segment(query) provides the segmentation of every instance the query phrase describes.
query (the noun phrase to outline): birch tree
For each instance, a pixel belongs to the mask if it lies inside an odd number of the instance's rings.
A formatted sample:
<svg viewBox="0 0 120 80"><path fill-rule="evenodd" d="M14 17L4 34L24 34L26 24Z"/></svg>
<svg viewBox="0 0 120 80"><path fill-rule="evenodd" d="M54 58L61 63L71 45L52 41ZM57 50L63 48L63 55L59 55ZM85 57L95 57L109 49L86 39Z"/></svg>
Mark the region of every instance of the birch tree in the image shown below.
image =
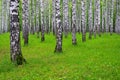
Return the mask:
<svg viewBox="0 0 120 80"><path fill-rule="evenodd" d="M40 23L39 18L39 11L40 5L39 4L40 0L36 0L36 28L37 34L37 38L39 38L40 27L39 26L40 24L39 21Z"/></svg>
<svg viewBox="0 0 120 80"><path fill-rule="evenodd" d="M100 0L97 0L97 32L99 36L101 36L100 31Z"/></svg>
<svg viewBox="0 0 120 80"><path fill-rule="evenodd" d="M100 0L95 0L94 3L95 1L95 6L93 7L95 7L94 20L94 36L96 39L96 31L100 37L101 36L100 33Z"/></svg>
<svg viewBox="0 0 120 80"><path fill-rule="evenodd" d="M29 13L28 12L28 0L23 0L23 12L22 10L23 14L21 15L23 15L22 19L23 18L22 22L23 20L22 26L23 24L23 35L24 41L24 45L28 45L29 31L28 17Z"/></svg>
<svg viewBox="0 0 120 80"><path fill-rule="evenodd" d="M51 19L52 21L51 16L51 1L48 2L49 6L49 34L51 31Z"/></svg>
<svg viewBox="0 0 120 80"><path fill-rule="evenodd" d="M93 25L93 20L92 15L93 17L92 8L92 0L89 0L89 22L88 20L89 24L89 39L93 38L92 37Z"/></svg>
<svg viewBox="0 0 120 80"><path fill-rule="evenodd" d="M31 0L31 29L30 31L33 35L35 32L35 1L33 0Z"/></svg>
<svg viewBox="0 0 120 80"><path fill-rule="evenodd" d="M105 0L102 0L102 31L104 34L105 28L105 11L106 13L105 6Z"/></svg>
<svg viewBox="0 0 120 80"><path fill-rule="evenodd" d="M110 0L110 6L111 4L110 9L110 24L109 22L110 26L110 35L112 35L113 31L113 17L114 5L114 0Z"/></svg>
<svg viewBox="0 0 120 80"><path fill-rule="evenodd" d="M85 13L86 15L85 11L86 13L85 8L86 8L85 5L85 0L81 0L81 8L82 14L80 15L82 16L81 19L82 24L81 22L82 28L82 41L85 42L86 40L86 24L85 17L86 19Z"/></svg>
<svg viewBox="0 0 120 80"><path fill-rule="evenodd" d="M117 15L116 20L116 26L115 31L118 33L120 33L120 0L116 0L117 8L117 13L116 17Z"/></svg>
<svg viewBox="0 0 120 80"><path fill-rule="evenodd" d="M76 35L76 0L72 0L72 44L75 45L77 44Z"/></svg>
<svg viewBox="0 0 120 80"><path fill-rule="evenodd" d="M0 35L2 32L2 8L0 8ZM0 7L2 7L2 3L1 2Z"/></svg>
<svg viewBox="0 0 120 80"><path fill-rule="evenodd" d="M11 56L11 61L17 64L18 65L22 65L25 60L22 55L21 47L20 42L20 33L19 20L19 16L18 11L19 13L18 8L19 10L19 4L20 0L10 0L10 49L11 47L10 51L11 49L10 54L11 52L10 56L11 54L10 58Z"/></svg>
<svg viewBox="0 0 120 80"><path fill-rule="evenodd" d="M41 0L41 41L44 41L45 39L44 35L45 33L44 19L44 0Z"/></svg>
<svg viewBox="0 0 120 80"><path fill-rule="evenodd" d="M109 32L109 18L108 14L109 16L108 11L108 0L105 0L106 6L106 11L105 20L105 24L106 32Z"/></svg>
<svg viewBox="0 0 120 80"><path fill-rule="evenodd" d="M93 30L94 34L94 38L96 38L96 32L97 26L96 28L97 22L97 17L96 6L97 2L96 4L96 0L94 0L94 29Z"/></svg>
<svg viewBox="0 0 120 80"><path fill-rule="evenodd" d="M5 17L6 5L6 1L4 0L2 0L2 26L1 30L2 28L2 33L6 31L5 30L6 26L5 27L6 21L5 23L6 19L5 21L6 18Z"/></svg>
<svg viewBox="0 0 120 80"><path fill-rule="evenodd" d="M55 24L56 26L55 15L55 0L52 0L52 31L55 36L56 32L56 29Z"/></svg>
<svg viewBox="0 0 120 80"><path fill-rule="evenodd" d="M68 36L69 28L69 22L68 17L69 19L68 8L68 0L63 0L63 24L64 34L66 38Z"/></svg>
<svg viewBox="0 0 120 80"><path fill-rule="evenodd" d="M62 28L61 21L60 8L60 1L62 0L55 0L55 10L56 18L55 16L56 21L55 19L56 23L56 43L55 52L62 52Z"/></svg>
<svg viewBox="0 0 120 80"><path fill-rule="evenodd" d="M80 33L81 33L81 1L79 0L77 0L77 27L78 25L77 29L78 27L77 31Z"/></svg>

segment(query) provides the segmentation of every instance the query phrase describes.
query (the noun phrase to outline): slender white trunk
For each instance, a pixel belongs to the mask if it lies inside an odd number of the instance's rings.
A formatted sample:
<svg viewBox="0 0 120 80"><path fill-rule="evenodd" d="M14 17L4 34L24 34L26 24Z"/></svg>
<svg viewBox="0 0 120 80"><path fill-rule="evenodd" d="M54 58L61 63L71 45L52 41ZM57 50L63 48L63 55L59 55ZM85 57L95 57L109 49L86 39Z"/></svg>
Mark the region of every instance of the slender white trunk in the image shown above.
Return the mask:
<svg viewBox="0 0 120 80"><path fill-rule="evenodd" d="M49 3L49 34L51 31L51 1L49 1L48 5Z"/></svg>
<svg viewBox="0 0 120 80"><path fill-rule="evenodd" d="M0 35L2 32L2 8L0 8ZM1 2L0 7L2 7L2 3Z"/></svg>
<svg viewBox="0 0 120 80"><path fill-rule="evenodd" d="M106 26L105 24L106 30L106 32L109 32L109 23L108 10L108 0L106 0L105 4L106 2L106 13L105 18L105 22Z"/></svg>
<svg viewBox="0 0 120 80"><path fill-rule="evenodd" d="M101 35L100 32L100 0L97 0L97 22L98 20L97 25L97 32L100 38Z"/></svg>
<svg viewBox="0 0 120 80"><path fill-rule="evenodd" d="M52 0L52 29L54 36L56 33L56 29L55 24L56 26L55 15L55 0Z"/></svg>
<svg viewBox="0 0 120 80"><path fill-rule="evenodd" d="M81 0L81 7L82 5L81 9L82 13L81 17L82 15L81 19L82 25L81 23L82 27L82 41L85 42L86 40L86 16L84 15L86 15L85 11L86 13L85 7L86 9L85 4L85 0Z"/></svg>
<svg viewBox="0 0 120 80"><path fill-rule="evenodd" d="M24 45L28 45L28 42L29 30L28 17L29 13L28 12L28 0L23 0L23 8L22 6L23 10L22 13L23 17L21 18L23 18L22 22L23 20L22 24L23 26L22 25L23 29L23 35L24 41Z"/></svg>
<svg viewBox="0 0 120 80"><path fill-rule="evenodd" d="M5 32L5 0L2 0L2 32Z"/></svg>
<svg viewBox="0 0 120 80"><path fill-rule="evenodd" d="M72 0L72 44L75 45L77 44L76 35L76 0Z"/></svg>
<svg viewBox="0 0 120 80"><path fill-rule="evenodd" d="M105 28L105 11L106 13L105 6L105 0L102 0L102 31L104 34Z"/></svg>
<svg viewBox="0 0 120 80"><path fill-rule="evenodd" d="M56 16L55 20L56 18L56 43L55 52L62 52L62 28L61 21L60 8L60 1L62 0L55 0L55 6L56 12L55 10Z"/></svg>
<svg viewBox="0 0 120 80"><path fill-rule="evenodd" d="M35 32L35 3L34 5L35 1L33 0L31 0L31 5L32 3L31 8L31 18L32 16L31 21L31 33L34 34Z"/></svg>
<svg viewBox="0 0 120 80"><path fill-rule="evenodd" d="M39 26L40 22L39 24L39 7L40 9L39 5L40 7L39 2L41 1L37 0L36 1L36 25L37 37L39 38L40 27Z"/></svg>
<svg viewBox="0 0 120 80"><path fill-rule="evenodd" d="M115 29L116 33L120 33L120 0L117 0L116 4L117 2L117 9L116 22L116 28Z"/></svg>
<svg viewBox="0 0 120 80"><path fill-rule="evenodd" d="M89 39L93 38L92 37L93 25L93 20L92 13L93 15L92 10L92 0L90 0L89 5L89 16L88 14L89 18L88 22L89 24Z"/></svg>
<svg viewBox="0 0 120 80"><path fill-rule="evenodd" d="M112 35L113 31L113 17L114 5L114 0L110 0L110 6L111 4L110 11L110 35Z"/></svg>
<svg viewBox="0 0 120 80"><path fill-rule="evenodd" d="M45 35L45 31L44 18L44 0L41 0L41 41L44 41L45 40L44 33Z"/></svg>
<svg viewBox="0 0 120 80"><path fill-rule="evenodd" d="M76 0L78 1L77 4L78 2L77 6L78 10L77 11L77 22L78 28L78 32L81 33L81 1L80 0Z"/></svg>
<svg viewBox="0 0 120 80"><path fill-rule="evenodd" d="M63 24L64 34L66 38L68 36L69 28L69 22L68 17L69 19L68 8L68 0L63 0Z"/></svg>

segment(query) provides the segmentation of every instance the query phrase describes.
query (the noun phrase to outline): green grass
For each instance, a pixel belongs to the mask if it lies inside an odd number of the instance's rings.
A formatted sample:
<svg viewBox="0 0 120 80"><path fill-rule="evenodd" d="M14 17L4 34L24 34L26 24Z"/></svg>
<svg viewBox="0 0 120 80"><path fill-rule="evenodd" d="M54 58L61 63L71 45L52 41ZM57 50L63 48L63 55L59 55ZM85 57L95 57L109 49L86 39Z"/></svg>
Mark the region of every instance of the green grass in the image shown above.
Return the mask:
<svg viewBox="0 0 120 80"><path fill-rule="evenodd" d="M21 44L23 56L24 56L28 63L20 66L15 66L15 65L11 63L10 59L9 38L9 34L8 33L0 35L0 80L120 80L120 35L114 34L111 36L108 34L102 34L102 37L98 37L95 39L93 38L92 40L86 39L88 40L84 43L82 43L81 39L81 35L77 34L77 39L78 45L74 46L71 43L71 38L70 34L66 40L64 37L63 42L63 53L61 54L54 54L55 43L56 43L55 39L56 38L51 35L47 35L45 36L46 38L45 42L41 42L40 39L36 38L36 35L30 35L30 37L29 46L25 47L24 45L23 47L23 39L21 43Z"/></svg>

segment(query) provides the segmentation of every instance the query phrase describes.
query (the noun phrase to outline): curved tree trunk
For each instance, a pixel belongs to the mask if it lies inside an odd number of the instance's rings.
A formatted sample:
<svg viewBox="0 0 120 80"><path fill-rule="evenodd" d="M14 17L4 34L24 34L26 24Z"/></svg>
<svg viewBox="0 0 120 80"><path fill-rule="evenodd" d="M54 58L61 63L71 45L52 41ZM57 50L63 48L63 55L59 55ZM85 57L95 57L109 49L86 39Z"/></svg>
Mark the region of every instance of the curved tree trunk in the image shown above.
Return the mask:
<svg viewBox="0 0 120 80"><path fill-rule="evenodd" d="M25 60L22 55L20 43L20 32L19 21L19 17L17 16L19 16L18 12L19 6L19 2L21 1L17 0L10 0L10 42L11 54L11 58L12 62L13 62L19 65L22 65Z"/></svg>

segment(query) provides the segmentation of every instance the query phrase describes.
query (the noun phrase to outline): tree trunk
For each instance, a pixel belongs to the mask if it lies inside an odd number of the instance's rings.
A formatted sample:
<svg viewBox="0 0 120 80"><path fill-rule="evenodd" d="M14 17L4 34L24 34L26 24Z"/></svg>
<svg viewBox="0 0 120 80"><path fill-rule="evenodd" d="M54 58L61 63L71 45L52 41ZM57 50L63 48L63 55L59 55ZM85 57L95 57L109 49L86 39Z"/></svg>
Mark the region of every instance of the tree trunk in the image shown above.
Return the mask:
<svg viewBox="0 0 120 80"><path fill-rule="evenodd" d="M116 29L115 27L116 33L119 33L120 35L120 0L117 0L116 4L117 2L117 13L116 17L117 15L116 20Z"/></svg>
<svg viewBox="0 0 120 80"><path fill-rule="evenodd" d="M2 32L2 8L0 8L0 35ZM1 1L0 7L2 7L2 3Z"/></svg>
<svg viewBox="0 0 120 80"><path fill-rule="evenodd" d="M52 0L52 27L53 35L56 35L56 27L55 24L56 26L55 15L55 0Z"/></svg>
<svg viewBox="0 0 120 80"><path fill-rule="evenodd" d="M89 39L93 38L92 37L92 33L93 29L92 25L93 27L93 20L92 13L93 15L92 10L92 0L90 0L89 5L89 21L88 19L89 25Z"/></svg>
<svg viewBox="0 0 120 80"><path fill-rule="evenodd" d="M97 0L97 32L100 38L101 35L100 32L100 0Z"/></svg>
<svg viewBox="0 0 120 80"><path fill-rule="evenodd" d="M41 0L41 41L44 41L45 39L44 35L45 33L44 19L44 0Z"/></svg>
<svg viewBox="0 0 120 80"><path fill-rule="evenodd" d="M113 17L114 5L114 0L110 0L110 6L111 4L110 9L110 35L112 35L113 31Z"/></svg>
<svg viewBox="0 0 120 80"><path fill-rule="evenodd" d="M36 0L36 29L37 33L37 37L38 39L40 35L39 34L40 30L39 23L39 8L40 4L39 6L39 0Z"/></svg>
<svg viewBox="0 0 120 80"><path fill-rule="evenodd" d="M93 29L94 34L94 38L96 38L96 33L97 25L96 27L97 23L97 18L96 5L96 0L94 0L94 31Z"/></svg>
<svg viewBox="0 0 120 80"><path fill-rule="evenodd" d="M99 36L101 36L100 33L100 0L95 0L95 11L94 15L95 19L94 24L94 36L96 39L96 29Z"/></svg>
<svg viewBox="0 0 120 80"><path fill-rule="evenodd" d="M63 24L64 34L66 38L68 36L69 28L69 22L68 17L69 19L68 8L68 0L63 0Z"/></svg>
<svg viewBox="0 0 120 80"><path fill-rule="evenodd" d="M5 7L6 1L4 0L2 0L2 33L6 32L5 31Z"/></svg>
<svg viewBox="0 0 120 80"><path fill-rule="evenodd" d="M29 30L28 17L29 13L28 12L28 0L23 0L23 11L21 12L23 12L22 16L23 14L23 18L22 22L23 20L22 26L23 24L23 35L24 41L24 45L28 45L28 40L29 34Z"/></svg>
<svg viewBox="0 0 120 80"><path fill-rule="evenodd" d="M108 10L108 0L106 0L105 4L106 2L106 13L105 18L105 22L106 26L105 24L106 30L106 32L109 32L109 23Z"/></svg>
<svg viewBox="0 0 120 80"><path fill-rule="evenodd" d="M60 1L62 0L55 0L55 6L56 12L55 10L56 16L55 20L56 18L56 43L55 52L62 52L62 28L61 21L60 8Z"/></svg>
<svg viewBox="0 0 120 80"><path fill-rule="evenodd" d="M31 0L31 18L32 16L31 21L31 31L30 29L31 34L34 34L35 32L35 3L34 5L35 1L33 0Z"/></svg>
<svg viewBox="0 0 120 80"><path fill-rule="evenodd" d="M49 34L51 31L51 1L49 1L48 5L49 3Z"/></svg>
<svg viewBox="0 0 120 80"><path fill-rule="evenodd" d="M80 35L81 32L81 1L79 0L77 0L77 23L78 29L77 30Z"/></svg>
<svg viewBox="0 0 120 80"><path fill-rule="evenodd" d="M84 12L86 12L85 9L86 8L85 5L85 0L81 0L81 4L82 8L81 6L82 13L81 17L82 16L81 20L82 24L81 23L82 27L82 42L85 42L86 40L86 20L85 22L86 18L85 20L86 16L85 18L86 13Z"/></svg>
<svg viewBox="0 0 120 80"><path fill-rule="evenodd" d="M18 15L19 3L21 1L17 0L10 0L10 42L11 54L11 58L12 62L16 63L18 65L22 65L25 60L22 55L20 43L20 34L19 19L19 13Z"/></svg>
<svg viewBox="0 0 120 80"><path fill-rule="evenodd" d="M75 45L77 44L76 35L76 0L72 0L72 44Z"/></svg>
<svg viewBox="0 0 120 80"><path fill-rule="evenodd" d="M102 31L104 34L105 30L105 10L106 12L105 7L105 0L102 0Z"/></svg>

